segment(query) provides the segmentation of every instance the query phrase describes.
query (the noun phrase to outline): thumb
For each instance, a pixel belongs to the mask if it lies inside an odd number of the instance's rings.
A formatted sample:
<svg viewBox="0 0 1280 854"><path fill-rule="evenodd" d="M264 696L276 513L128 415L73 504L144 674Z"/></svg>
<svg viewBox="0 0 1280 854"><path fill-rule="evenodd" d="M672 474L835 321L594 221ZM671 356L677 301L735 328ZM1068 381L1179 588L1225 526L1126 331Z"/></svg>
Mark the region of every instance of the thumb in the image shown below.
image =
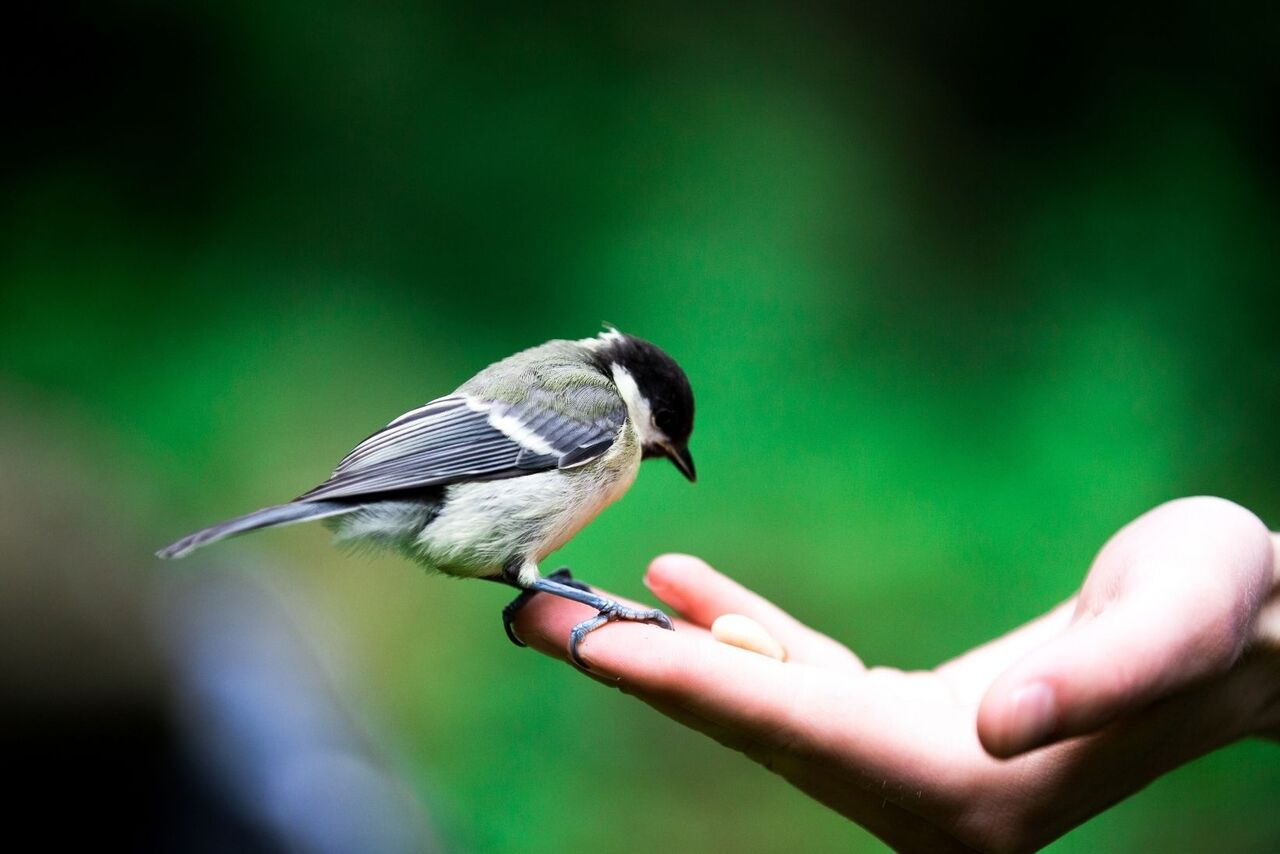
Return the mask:
<svg viewBox="0 0 1280 854"><path fill-rule="evenodd" d="M1249 622L1238 620L1231 609L1204 608L1204 597L1177 596L1168 591L1146 591L1147 595L1115 603L1097 615L1082 615L1063 633L1027 655L997 679L982 700L978 714L978 735L985 749L995 757L1009 757L1064 738L1092 732L1132 709L1136 709L1194 680L1227 669L1240 653Z"/></svg>
<svg viewBox="0 0 1280 854"><path fill-rule="evenodd" d="M1270 583L1274 559L1269 533L1257 517L1238 505L1214 497L1178 499L1151 510L1118 532L1100 552L1081 591L1074 618L1066 630L1026 655L993 682L978 710L978 736L989 754L1008 757L1059 739L1091 732L1117 718L1193 681L1226 670L1240 654Z"/></svg>

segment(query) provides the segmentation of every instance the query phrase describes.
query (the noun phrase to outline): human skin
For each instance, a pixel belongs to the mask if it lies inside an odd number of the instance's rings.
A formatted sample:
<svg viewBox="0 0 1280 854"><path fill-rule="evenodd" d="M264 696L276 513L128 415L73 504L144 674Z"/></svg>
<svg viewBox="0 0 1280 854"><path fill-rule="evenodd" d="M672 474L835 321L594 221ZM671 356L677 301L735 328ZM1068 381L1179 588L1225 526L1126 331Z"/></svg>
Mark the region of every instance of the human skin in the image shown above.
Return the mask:
<svg viewBox="0 0 1280 854"><path fill-rule="evenodd" d="M1245 737L1280 738L1280 541L1251 512L1226 500L1196 496L1163 504L1118 531L1097 555L1078 594L1036 620L927 672L865 666L855 654L693 557L671 554L655 559L644 578L649 589L682 617L673 633L637 624L614 624L587 637L580 650L592 678L635 696L659 711L743 753L901 851L1021 851L1039 848L1185 762ZM533 648L565 660L569 630L593 612L575 603L540 595L521 614L515 629ZM715 641L707 628L725 612L755 619L788 650L784 662Z"/></svg>

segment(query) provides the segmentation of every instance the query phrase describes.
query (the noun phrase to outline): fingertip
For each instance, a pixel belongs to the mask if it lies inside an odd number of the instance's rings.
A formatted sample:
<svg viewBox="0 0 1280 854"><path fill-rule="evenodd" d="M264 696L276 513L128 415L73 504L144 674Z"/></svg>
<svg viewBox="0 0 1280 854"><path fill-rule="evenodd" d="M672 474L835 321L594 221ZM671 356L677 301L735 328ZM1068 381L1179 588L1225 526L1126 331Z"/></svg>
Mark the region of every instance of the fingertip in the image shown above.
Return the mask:
<svg viewBox="0 0 1280 854"><path fill-rule="evenodd" d="M689 555L672 553L659 556L651 562L643 579L645 586L668 606L683 614L688 614L691 606L690 590L698 585L696 579L711 571L710 566L700 559Z"/></svg>
<svg viewBox="0 0 1280 854"><path fill-rule="evenodd" d="M654 558L648 566L644 580L645 584L651 588L655 585L665 588L676 585L693 574L710 570L709 565L701 559L690 555L678 553L667 553Z"/></svg>
<svg viewBox="0 0 1280 854"><path fill-rule="evenodd" d="M977 726L980 743L989 754L997 758L1009 758L1042 746L1053 740L1061 724L1057 695L1050 684L1043 681L1034 681L1008 690L997 689L986 696L978 709Z"/></svg>

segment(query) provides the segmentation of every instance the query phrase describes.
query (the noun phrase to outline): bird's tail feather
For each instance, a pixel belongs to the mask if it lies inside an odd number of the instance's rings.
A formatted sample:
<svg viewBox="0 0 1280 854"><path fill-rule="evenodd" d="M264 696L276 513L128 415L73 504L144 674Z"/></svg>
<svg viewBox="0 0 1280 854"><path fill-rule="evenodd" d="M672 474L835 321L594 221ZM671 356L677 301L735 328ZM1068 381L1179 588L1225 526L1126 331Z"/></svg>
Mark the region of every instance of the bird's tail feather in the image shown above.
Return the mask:
<svg viewBox="0 0 1280 854"><path fill-rule="evenodd" d="M307 502L300 501L267 508L208 527L184 537L156 553L159 558L180 558L201 547L232 536L262 528L278 526L339 515L358 509L358 505L344 502L324 501Z"/></svg>

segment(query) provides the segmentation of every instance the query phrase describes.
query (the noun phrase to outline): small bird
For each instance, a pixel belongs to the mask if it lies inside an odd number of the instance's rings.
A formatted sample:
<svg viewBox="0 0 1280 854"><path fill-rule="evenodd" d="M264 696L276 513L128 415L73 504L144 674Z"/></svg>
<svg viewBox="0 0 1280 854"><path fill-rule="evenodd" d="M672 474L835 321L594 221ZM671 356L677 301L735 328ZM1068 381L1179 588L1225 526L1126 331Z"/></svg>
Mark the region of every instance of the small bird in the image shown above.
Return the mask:
<svg viewBox="0 0 1280 854"><path fill-rule="evenodd" d="M511 626L517 612L539 591L584 603L599 611L570 632L570 655L584 668L577 648L587 633L612 620L651 622L671 630L671 621L659 610L636 610L597 594L563 568L543 578L538 566L630 488L643 458L667 457L691 483L697 477L688 445L693 426L694 400L689 381L679 365L656 345L610 328L592 339L550 341L490 365L451 393L405 413L360 443L341 461L329 479L289 503L270 507L194 532L156 553L161 558L180 558L207 544L249 531L324 518L339 542L391 547L429 569L455 576L481 578L505 583L522 591L502 612L509 639L523 647Z"/></svg>

